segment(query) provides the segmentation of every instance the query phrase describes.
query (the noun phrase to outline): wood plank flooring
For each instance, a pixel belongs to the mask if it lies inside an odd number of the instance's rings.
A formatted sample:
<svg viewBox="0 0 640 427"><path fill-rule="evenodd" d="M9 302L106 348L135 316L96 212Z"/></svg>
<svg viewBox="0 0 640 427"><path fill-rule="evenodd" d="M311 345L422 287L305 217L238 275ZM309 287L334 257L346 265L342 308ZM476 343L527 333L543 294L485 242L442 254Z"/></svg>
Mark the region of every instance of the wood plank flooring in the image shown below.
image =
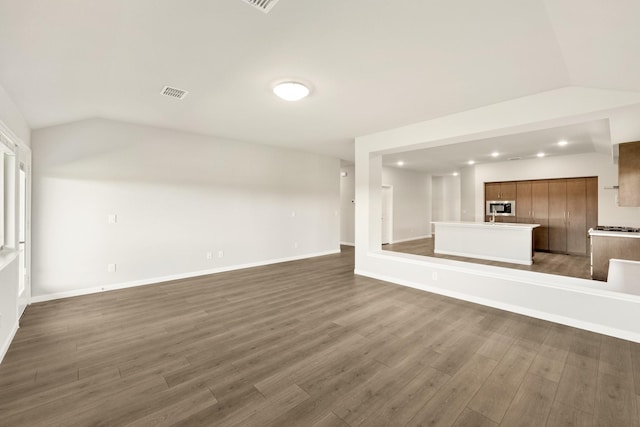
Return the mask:
<svg viewBox="0 0 640 427"><path fill-rule="evenodd" d="M21 326L0 369L0 426L169 425L196 426L556 426L639 426L640 378L640 345L519 315L353 275L353 249L345 247L340 254L37 304L28 307Z"/></svg>
<svg viewBox="0 0 640 427"><path fill-rule="evenodd" d="M431 238L418 239L410 241L383 245L381 249L392 251L439 258L510 268L586 279L591 279L590 266L590 258L586 256L568 255L545 252L536 252L534 258L534 263L531 265L524 265L463 257L438 254L434 254L434 248L435 236Z"/></svg>

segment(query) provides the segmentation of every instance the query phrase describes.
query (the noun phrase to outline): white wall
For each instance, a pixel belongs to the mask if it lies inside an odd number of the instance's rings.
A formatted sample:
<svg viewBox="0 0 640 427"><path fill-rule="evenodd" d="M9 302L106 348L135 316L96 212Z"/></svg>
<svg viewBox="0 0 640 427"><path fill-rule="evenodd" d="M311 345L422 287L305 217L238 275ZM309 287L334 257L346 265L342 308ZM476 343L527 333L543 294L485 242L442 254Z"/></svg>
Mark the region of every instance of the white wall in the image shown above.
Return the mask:
<svg viewBox="0 0 640 427"><path fill-rule="evenodd" d="M340 229L339 160L324 156L99 119L94 119L34 131L32 140L34 169L33 182L33 295L39 300L151 282L168 278L181 277L338 251ZM108 224L108 215L117 215L117 224ZM107 272L107 264L116 264L116 273ZM212 252L213 259L206 259L206 252Z"/></svg>
<svg viewBox="0 0 640 427"><path fill-rule="evenodd" d="M615 291L605 285L587 280L397 253L380 250L380 234L378 225L380 214L381 160L383 155L499 136L509 135L594 120L609 119L612 127L611 135L623 135L630 140L640 140L640 135L631 128L621 129L633 120L616 120L616 117L632 117L631 113L640 109L640 93L602 90L588 88L568 87L500 103L383 132L356 138L356 229L355 272L359 274L569 325L640 342L640 297Z"/></svg>
<svg viewBox="0 0 640 427"><path fill-rule="evenodd" d="M443 221L445 218L444 181L443 176L432 176L432 196L431 200L432 204L432 221ZM432 225L431 229L432 231L434 227Z"/></svg>
<svg viewBox="0 0 640 427"><path fill-rule="evenodd" d="M393 242L406 241L430 236L431 208L431 175L421 172L385 166L382 170L382 185L388 185L393 187ZM341 172L346 172L347 176L341 178L341 243L354 245L355 240L355 203L351 203L355 198L355 166L341 167Z"/></svg>
<svg viewBox="0 0 640 427"><path fill-rule="evenodd" d="M461 188L459 176L452 176L448 175L442 177L443 188L444 216L443 220L448 221L459 221L461 217Z"/></svg>
<svg viewBox="0 0 640 427"><path fill-rule="evenodd" d="M13 134L23 143L28 147L30 144L31 131L27 123L18 108L3 87L0 84L0 119L6 128L10 129Z"/></svg>
<svg viewBox="0 0 640 427"><path fill-rule="evenodd" d="M388 185L393 187L393 242L399 242L430 236L431 205L430 177L427 173L392 167L383 167L382 172L382 185Z"/></svg>
<svg viewBox="0 0 640 427"><path fill-rule="evenodd" d="M346 174L346 176L340 178L340 206L341 220L340 243L348 245L355 245L355 166L348 166L344 167L341 167L341 172Z"/></svg>
<svg viewBox="0 0 640 427"><path fill-rule="evenodd" d="M476 173L475 171L476 165L461 168L460 173L460 195L461 221L476 221L476 196L477 192L476 187ZM482 217L480 220L483 221Z"/></svg>
<svg viewBox="0 0 640 427"><path fill-rule="evenodd" d="M432 211L433 221L461 221L461 182L459 176L445 175L447 176L432 176ZM433 226L430 228L433 230Z"/></svg>
<svg viewBox="0 0 640 427"><path fill-rule="evenodd" d="M604 189L618 184L618 172L617 165L613 164L612 156L598 153L589 153L579 155L552 157L476 165L476 179L475 183L476 199L476 220L482 221L483 213L484 182L581 177L598 176L598 223L602 225L614 225L640 227L640 207L618 207L616 202L617 190Z"/></svg>
<svg viewBox="0 0 640 427"><path fill-rule="evenodd" d="M19 312L18 291L20 282L18 265L21 257L16 252L17 245L16 232L7 237L7 246L15 248L0 254L0 360L1 362L18 328ZM18 142L27 147L30 143L30 130L27 123L16 106L2 87L0 85L0 130L8 135L14 143ZM8 212L7 219L12 221L12 231L17 225L17 202L12 212ZM27 162L29 154L27 149L19 147L17 151L18 160ZM16 177L8 183L10 192L17 196L18 190Z"/></svg>

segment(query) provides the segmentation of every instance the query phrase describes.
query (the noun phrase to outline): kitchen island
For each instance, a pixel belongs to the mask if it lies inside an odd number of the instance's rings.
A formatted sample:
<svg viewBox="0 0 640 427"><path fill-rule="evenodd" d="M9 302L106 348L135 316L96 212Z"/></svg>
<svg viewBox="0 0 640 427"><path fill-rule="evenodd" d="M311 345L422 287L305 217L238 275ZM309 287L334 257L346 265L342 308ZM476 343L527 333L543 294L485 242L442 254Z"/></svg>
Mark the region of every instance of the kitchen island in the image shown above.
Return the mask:
<svg viewBox="0 0 640 427"><path fill-rule="evenodd" d="M533 264L533 230L541 225L535 224L451 221L453 222L433 222L435 229L434 253L513 263L527 265Z"/></svg>

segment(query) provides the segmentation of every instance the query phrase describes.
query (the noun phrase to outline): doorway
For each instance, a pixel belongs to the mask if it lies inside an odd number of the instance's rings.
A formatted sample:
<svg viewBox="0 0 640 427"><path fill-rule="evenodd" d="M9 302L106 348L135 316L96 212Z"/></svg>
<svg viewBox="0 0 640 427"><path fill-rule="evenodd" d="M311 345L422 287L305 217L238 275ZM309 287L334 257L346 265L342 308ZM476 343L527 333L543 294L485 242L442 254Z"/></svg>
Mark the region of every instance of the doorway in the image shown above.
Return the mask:
<svg viewBox="0 0 640 427"><path fill-rule="evenodd" d="M382 185L382 204L381 227L381 240L383 245L391 243L393 240L393 187L388 185Z"/></svg>

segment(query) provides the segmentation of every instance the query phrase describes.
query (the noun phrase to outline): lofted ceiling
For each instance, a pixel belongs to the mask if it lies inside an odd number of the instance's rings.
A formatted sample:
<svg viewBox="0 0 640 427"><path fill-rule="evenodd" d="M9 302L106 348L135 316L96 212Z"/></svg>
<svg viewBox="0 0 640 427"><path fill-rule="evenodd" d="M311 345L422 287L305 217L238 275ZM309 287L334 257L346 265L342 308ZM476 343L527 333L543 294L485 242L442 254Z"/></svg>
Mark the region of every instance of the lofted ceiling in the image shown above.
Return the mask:
<svg viewBox="0 0 640 427"><path fill-rule="evenodd" d="M231 139L294 148L352 160L354 137L570 85L640 91L640 27L635 20L640 14L640 0L518 0L455 0L447 2L428 0L280 0L267 15L241 0L122 0L100 1L72 0L0 0L0 82L34 129L95 117L101 117L210 135ZM311 86L311 96L297 103L284 102L270 93L274 82L290 79L299 80ZM159 95L165 84L190 92L183 101Z"/></svg>

